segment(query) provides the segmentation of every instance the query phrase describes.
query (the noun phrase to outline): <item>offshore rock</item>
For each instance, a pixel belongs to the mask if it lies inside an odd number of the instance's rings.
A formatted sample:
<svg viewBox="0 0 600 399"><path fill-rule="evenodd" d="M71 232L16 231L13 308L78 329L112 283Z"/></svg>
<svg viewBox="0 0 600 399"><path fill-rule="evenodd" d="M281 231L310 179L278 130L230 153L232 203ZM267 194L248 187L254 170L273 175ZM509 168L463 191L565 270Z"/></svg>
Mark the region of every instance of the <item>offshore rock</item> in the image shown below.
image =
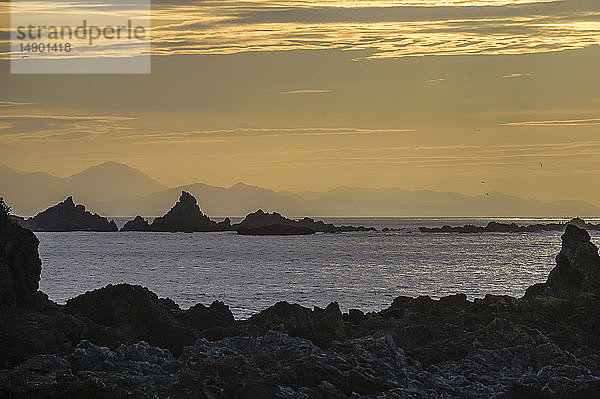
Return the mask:
<svg viewBox="0 0 600 399"><path fill-rule="evenodd" d="M220 223L213 221L207 216L202 213L197 203L196 198L187 192L183 191L182 192L178 202L164 216L156 218L150 226L150 231L167 232L199 232L222 231L231 230L229 218Z"/></svg>
<svg viewBox="0 0 600 399"><path fill-rule="evenodd" d="M66 199L66 200L54 206L49 208L35 216L22 222L23 227L27 228L33 231L53 232L86 231L113 232L119 230L114 222L102 217L97 214L93 214L86 210L83 205L75 205L71 196Z"/></svg>
<svg viewBox="0 0 600 399"><path fill-rule="evenodd" d="M240 235L308 235L315 234L315 231L307 227L302 226L298 226L283 224L271 224L269 225L265 225L258 227L253 228L239 227L237 229L237 233Z"/></svg>
<svg viewBox="0 0 600 399"><path fill-rule="evenodd" d="M494 221L490 222L484 227L472 225L468 224L464 226L450 226L446 225L442 227L437 228L420 227L418 231L425 233L464 233L468 234L483 233L528 233L546 231L564 231L568 225L573 225L581 229L600 230L600 224L594 224L588 223L580 218L575 218L566 223L535 224L522 226L515 223L503 223Z"/></svg>
<svg viewBox="0 0 600 399"><path fill-rule="evenodd" d="M137 215L134 219L129 221L122 227L120 231L150 231L150 224L143 218L139 215Z"/></svg>
<svg viewBox="0 0 600 399"><path fill-rule="evenodd" d="M299 220L295 220L289 219L276 212L272 213L266 213L260 209L257 211L247 215L243 221L234 226L239 234L272 235L311 234L310 231L315 232L324 232L328 233L362 231L376 231L376 229L371 227L356 226L336 226L332 224L327 224L322 221L315 221L314 219L306 217Z"/></svg>

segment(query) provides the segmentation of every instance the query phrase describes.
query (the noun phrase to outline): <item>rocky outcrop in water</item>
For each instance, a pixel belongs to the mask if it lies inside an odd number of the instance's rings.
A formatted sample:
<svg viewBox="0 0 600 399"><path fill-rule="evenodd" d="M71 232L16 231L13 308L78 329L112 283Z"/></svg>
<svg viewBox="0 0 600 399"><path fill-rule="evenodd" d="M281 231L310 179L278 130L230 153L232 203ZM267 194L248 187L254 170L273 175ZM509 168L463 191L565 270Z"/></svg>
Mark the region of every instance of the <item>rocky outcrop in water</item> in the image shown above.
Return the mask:
<svg viewBox="0 0 600 399"><path fill-rule="evenodd" d="M238 234L251 235L302 235L311 234L318 232L334 233L339 232L369 231L377 231L373 228L360 226L358 227L352 226L336 226L332 224L327 224L322 221L315 221L314 219L306 217L302 219L296 220L289 219L276 212L272 213L266 213L259 209L259 210L246 216L244 220L238 224L233 226L237 230Z"/></svg>
<svg viewBox="0 0 600 399"><path fill-rule="evenodd" d="M515 223L510 223L490 222L484 227L472 225L458 226L445 226L438 228L419 227L419 230L424 233L465 233L469 234L478 233L527 233L547 231L564 231L569 224L583 229L596 230L600 231L600 225L588 223L579 218L575 218L566 223L535 224L522 226Z"/></svg>
<svg viewBox="0 0 600 399"><path fill-rule="evenodd" d="M546 283L534 285L528 289L527 295L542 295L560 297L594 296L600 298L600 258L597 247L591 241L588 232L573 225L568 225L565 232L562 236L562 249L556 257L557 266L551 271Z"/></svg>
<svg viewBox="0 0 600 399"><path fill-rule="evenodd" d="M358 310L342 313L335 302L322 310L281 302L245 320L235 320L225 304L197 305L184 311L169 299L162 299L143 287L120 284L88 292L61 306L42 301L27 310L10 305L0 313L0 392L6 397L83 398L107 397L256 398L525 398L600 398L600 312L598 252L586 231L569 225L562 238L562 249L546 283L532 286L523 298L490 295L470 302L463 293L439 299L397 297L387 310L365 314ZM28 256L38 257L33 247L27 247ZM8 258L11 269L19 263Z"/></svg>
<svg viewBox="0 0 600 399"><path fill-rule="evenodd" d="M241 227L236 228L239 235L308 235L315 234L315 231L307 227L303 226L299 226L280 224L271 224L269 225L265 225L258 227L253 228Z"/></svg>
<svg viewBox="0 0 600 399"><path fill-rule="evenodd" d="M212 220L207 216L202 213L197 203L196 198L183 190L178 202L164 216L156 218L150 226L150 231L165 232L201 232L224 231L231 230L231 225L229 219L226 219L222 222L218 223Z"/></svg>
<svg viewBox="0 0 600 399"><path fill-rule="evenodd" d="M139 215L138 214L135 218L125 223L125 224L121 229L120 231L150 231L150 224L143 218Z"/></svg>
<svg viewBox="0 0 600 399"><path fill-rule="evenodd" d="M24 227L33 231L48 232L88 231L109 232L119 231L114 221L111 221L94 213L87 211L83 205L75 205L71 196L66 199L66 200L40 213L34 217L20 222Z"/></svg>

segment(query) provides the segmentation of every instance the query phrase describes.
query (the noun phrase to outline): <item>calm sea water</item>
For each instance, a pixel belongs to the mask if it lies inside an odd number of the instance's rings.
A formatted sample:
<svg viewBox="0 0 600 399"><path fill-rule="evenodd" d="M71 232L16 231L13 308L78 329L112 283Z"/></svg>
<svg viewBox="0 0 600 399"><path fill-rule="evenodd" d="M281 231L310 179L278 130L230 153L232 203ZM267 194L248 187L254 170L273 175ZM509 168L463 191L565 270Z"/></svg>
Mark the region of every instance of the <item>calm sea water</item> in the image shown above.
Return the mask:
<svg viewBox="0 0 600 399"><path fill-rule="evenodd" d="M333 223L397 228L401 231L369 233L319 234L308 236L239 236L234 233L143 233L131 232L109 233L78 232L64 233L37 233L43 265L40 287L52 299L60 303L87 291L112 283L142 284L163 297L169 297L184 308L199 303L208 304L217 299L227 303L237 318L245 318L281 300L298 303L308 307L324 306L333 301L338 301L343 311L354 308L370 311L384 309L398 295L438 297L456 293L465 293L471 298L483 296L487 293L522 296L528 286L545 280L561 245L560 232L523 234L422 234L417 231L418 226L462 225L466 223L484 225L492 219L461 219L364 218L360 219L328 219ZM519 224L547 222L552 220L513 219ZM599 232L590 232L597 245L600 240Z"/></svg>

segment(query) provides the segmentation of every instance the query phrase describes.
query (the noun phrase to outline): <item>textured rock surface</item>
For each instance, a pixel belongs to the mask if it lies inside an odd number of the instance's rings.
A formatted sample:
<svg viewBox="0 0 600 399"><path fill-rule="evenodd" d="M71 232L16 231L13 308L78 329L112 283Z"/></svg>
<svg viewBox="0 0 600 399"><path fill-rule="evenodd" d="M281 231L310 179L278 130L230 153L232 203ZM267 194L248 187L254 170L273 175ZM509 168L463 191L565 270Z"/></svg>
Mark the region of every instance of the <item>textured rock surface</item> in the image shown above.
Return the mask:
<svg viewBox="0 0 600 399"><path fill-rule="evenodd" d="M176 353L180 353L183 346L193 344L197 337L195 331L179 324L173 313L179 309L176 304L167 299L160 299L145 287L123 284L112 285L92 291L69 300L65 306L65 311L76 316L88 319L98 324L114 330L119 340L127 342L135 342L141 340L145 340L156 346L166 348ZM96 338L96 342L102 344L108 344Z"/></svg>
<svg viewBox="0 0 600 399"><path fill-rule="evenodd" d="M219 301L182 310L169 299L161 299L143 287L120 284L89 292L69 301L65 307L39 300L33 309L6 308L0 312L0 397L89 398L507 398L600 398L600 301L598 295L598 252L585 231L570 225L563 236L563 247L547 283L531 287L524 298L491 295L469 302L463 293L435 300L428 297L397 297L388 309L366 315L357 309L343 315L336 303L312 310L283 301L244 321L235 321L227 306ZM38 256L30 247L30 256Z"/></svg>
<svg viewBox="0 0 600 399"><path fill-rule="evenodd" d="M231 230L229 219L225 219L223 222L219 223L213 221L207 216L202 213L197 203L196 198L187 192L183 191L178 201L165 216L156 218L150 226L150 231L177 232L198 232L221 231Z"/></svg>
<svg viewBox="0 0 600 399"><path fill-rule="evenodd" d="M591 241L588 232L573 225L568 225L562 237L562 249L556 257L557 266L551 271L546 283L536 285L528 289L527 295L541 295L562 297L587 296L600 296L600 258L597 247Z"/></svg>
<svg viewBox="0 0 600 399"><path fill-rule="evenodd" d="M66 200L40 213L34 217L26 220L22 222L23 226L33 231L46 231L53 232L76 231L102 231L106 232L119 231L114 221L110 221L105 218L87 211L83 205L75 205L71 196L66 199Z"/></svg>

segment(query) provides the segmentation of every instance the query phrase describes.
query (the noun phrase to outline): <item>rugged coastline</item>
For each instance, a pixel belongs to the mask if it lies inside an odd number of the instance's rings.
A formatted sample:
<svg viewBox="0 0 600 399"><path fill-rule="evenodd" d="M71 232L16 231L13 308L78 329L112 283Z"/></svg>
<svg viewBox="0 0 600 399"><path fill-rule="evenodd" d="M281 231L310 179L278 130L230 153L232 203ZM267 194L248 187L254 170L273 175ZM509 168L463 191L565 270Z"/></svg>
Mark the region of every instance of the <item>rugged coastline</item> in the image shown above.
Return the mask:
<svg viewBox="0 0 600 399"><path fill-rule="evenodd" d="M477 226L469 224L462 226L450 226L446 225L438 228L420 227L419 231L423 233L462 233L466 234L483 233L530 233L548 231L564 231L567 225L574 225L582 229L600 231L600 224L587 223L582 218L574 218L565 223L542 223L527 225L519 225L515 223L504 223L492 221L485 226Z"/></svg>
<svg viewBox="0 0 600 399"><path fill-rule="evenodd" d="M385 310L366 314L356 309L343 314L336 303L313 309L281 302L245 320L235 320L226 305L218 301L208 306L199 304L186 310L142 287L123 284L104 287L73 298L64 306L55 304L37 290L41 270L36 236L4 217L0 218L0 266L1 270L0 341L3 352L0 375L0 394L7 397L105 397L308 398L342 398L347 397L414 398L493 397L504 398L599 397L600 388L600 340L596 337L600 322L600 257L587 232L572 225L566 227L556 265L545 284L533 285L522 298L490 295L470 302L461 294L440 299L399 297Z"/></svg>

